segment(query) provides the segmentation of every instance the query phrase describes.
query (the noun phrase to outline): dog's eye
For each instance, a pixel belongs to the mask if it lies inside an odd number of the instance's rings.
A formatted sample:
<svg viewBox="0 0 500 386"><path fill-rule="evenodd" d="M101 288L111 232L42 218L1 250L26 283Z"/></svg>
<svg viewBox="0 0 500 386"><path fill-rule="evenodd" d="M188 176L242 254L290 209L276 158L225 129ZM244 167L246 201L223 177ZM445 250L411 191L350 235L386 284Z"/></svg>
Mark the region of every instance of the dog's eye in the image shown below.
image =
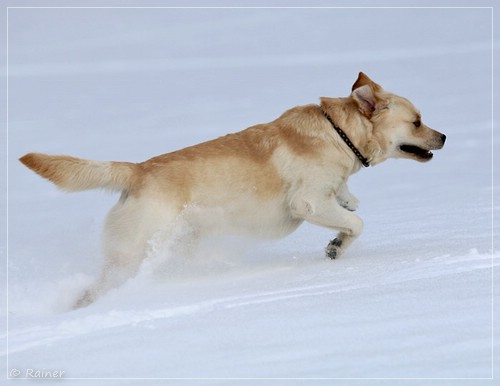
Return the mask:
<svg viewBox="0 0 500 386"><path fill-rule="evenodd" d="M421 121L419 120L414 121L413 123L417 128L421 126Z"/></svg>

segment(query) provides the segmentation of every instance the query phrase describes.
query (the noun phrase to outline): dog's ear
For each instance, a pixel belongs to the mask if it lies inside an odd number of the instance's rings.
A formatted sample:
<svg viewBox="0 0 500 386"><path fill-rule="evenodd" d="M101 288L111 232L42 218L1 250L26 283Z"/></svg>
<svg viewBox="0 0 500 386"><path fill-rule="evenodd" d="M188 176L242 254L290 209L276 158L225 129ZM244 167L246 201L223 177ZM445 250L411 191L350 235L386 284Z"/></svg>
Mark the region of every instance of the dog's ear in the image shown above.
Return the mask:
<svg viewBox="0 0 500 386"><path fill-rule="evenodd" d="M364 115L368 118L371 118L377 106L377 98L374 91L370 85L364 85L353 90L352 95L353 98L357 104L360 111Z"/></svg>
<svg viewBox="0 0 500 386"><path fill-rule="evenodd" d="M352 87L352 93L351 95L357 104L361 113L370 119L375 111L380 108L382 103L382 99L380 96L382 89L379 85L374 82L367 76L364 73L360 72L358 78Z"/></svg>
<svg viewBox="0 0 500 386"><path fill-rule="evenodd" d="M375 84L367 75L360 71L357 79L353 85L352 87L352 91L354 91L356 89L365 85L371 84Z"/></svg>

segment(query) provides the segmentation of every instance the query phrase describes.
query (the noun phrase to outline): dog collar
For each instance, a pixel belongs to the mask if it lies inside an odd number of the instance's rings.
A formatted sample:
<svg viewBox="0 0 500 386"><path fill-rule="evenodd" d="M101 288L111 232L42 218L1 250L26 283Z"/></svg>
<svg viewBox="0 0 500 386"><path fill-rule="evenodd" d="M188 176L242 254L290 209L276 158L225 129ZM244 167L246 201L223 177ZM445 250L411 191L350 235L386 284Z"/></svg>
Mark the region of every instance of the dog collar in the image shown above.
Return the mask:
<svg viewBox="0 0 500 386"><path fill-rule="evenodd" d="M369 167L370 165L368 159L364 157L361 153L350 140L345 132L340 128L336 125L332 119L325 110L321 109L323 113L326 118L330 123L335 130L340 136L349 148L350 148L360 161L364 167Z"/></svg>

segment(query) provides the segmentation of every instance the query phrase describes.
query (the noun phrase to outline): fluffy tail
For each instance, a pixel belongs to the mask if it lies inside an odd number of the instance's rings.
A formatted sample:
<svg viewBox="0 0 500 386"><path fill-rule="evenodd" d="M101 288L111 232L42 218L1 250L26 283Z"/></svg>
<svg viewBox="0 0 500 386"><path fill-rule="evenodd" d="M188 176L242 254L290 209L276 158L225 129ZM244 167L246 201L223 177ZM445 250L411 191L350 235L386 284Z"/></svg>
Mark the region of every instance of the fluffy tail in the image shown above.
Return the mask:
<svg viewBox="0 0 500 386"><path fill-rule="evenodd" d="M28 153L19 160L26 166L41 176L51 181L59 188L66 191L79 191L100 188L115 190L130 190L130 189L139 175L140 168L137 164L125 162L101 162L85 160L67 156L53 156L37 153Z"/></svg>

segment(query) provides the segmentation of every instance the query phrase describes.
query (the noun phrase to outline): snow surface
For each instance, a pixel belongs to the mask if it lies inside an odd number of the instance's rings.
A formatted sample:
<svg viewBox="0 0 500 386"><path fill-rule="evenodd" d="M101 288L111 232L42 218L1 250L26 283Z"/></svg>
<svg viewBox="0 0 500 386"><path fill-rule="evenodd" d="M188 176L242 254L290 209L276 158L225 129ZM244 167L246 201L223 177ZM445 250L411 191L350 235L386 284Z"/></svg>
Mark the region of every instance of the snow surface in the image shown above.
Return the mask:
<svg viewBox="0 0 500 386"><path fill-rule="evenodd" d="M492 138L492 38L491 9L9 9L8 178L8 247L0 251L8 269L2 323L9 330L1 336L2 373L23 378L29 370L62 370L67 383L97 384L92 378L115 378L116 385L135 384L134 378L148 378L151 384L164 382L157 378L208 378L197 383L240 384L244 381L223 378L299 378L304 383L311 378L347 378L337 384L361 382L384 385L392 378L411 378L416 385L491 383L494 368L499 376L498 353L493 364L493 320L493 304L499 300L499 286L493 287L493 270L500 262L492 237L499 234L498 225L492 230L492 148L498 146L498 136ZM446 145L428 164L393 159L351 177L349 188L361 201L359 212L365 223L364 233L342 257L332 262L324 257L324 248L333 235L327 230L307 224L283 240L267 242L225 237L205 241L203 252L188 261L162 251L144 264L139 275L85 309L67 311L76 297L97 275L100 267L100 233L104 217L118 196L99 192L64 194L22 166L16 159L30 151L72 155L90 159L138 161L276 118L285 110L296 105L318 102L320 96L346 96L360 69L389 90L409 98L420 108L425 122L448 136ZM260 379L263 384L279 381Z"/></svg>

